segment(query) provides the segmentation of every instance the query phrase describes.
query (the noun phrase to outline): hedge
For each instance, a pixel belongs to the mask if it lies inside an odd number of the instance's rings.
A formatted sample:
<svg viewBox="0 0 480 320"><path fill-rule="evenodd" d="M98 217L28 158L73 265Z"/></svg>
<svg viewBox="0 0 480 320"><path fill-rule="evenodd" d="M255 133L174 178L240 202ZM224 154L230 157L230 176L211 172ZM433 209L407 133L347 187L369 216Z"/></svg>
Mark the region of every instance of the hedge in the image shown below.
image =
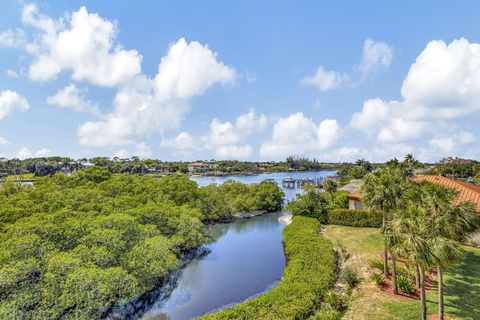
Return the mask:
<svg viewBox="0 0 480 320"><path fill-rule="evenodd" d="M228 319L304 319L311 315L319 306L325 293L334 286L336 267L333 246L330 241L319 235L320 223L314 218L295 216L292 223L284 229L283 234L287 263L283 278L278 285L268 292L254 298L245 301L235 306L215 313L205 315L197 319L205 320Z"/></svg>
<svg viewBox="0 0 480 320"><path fill-rule="evenodd" d="M357 227L380 227L382 224L382 213L366 210L335 209L328 211L328 224L339 225Z"/></svg>

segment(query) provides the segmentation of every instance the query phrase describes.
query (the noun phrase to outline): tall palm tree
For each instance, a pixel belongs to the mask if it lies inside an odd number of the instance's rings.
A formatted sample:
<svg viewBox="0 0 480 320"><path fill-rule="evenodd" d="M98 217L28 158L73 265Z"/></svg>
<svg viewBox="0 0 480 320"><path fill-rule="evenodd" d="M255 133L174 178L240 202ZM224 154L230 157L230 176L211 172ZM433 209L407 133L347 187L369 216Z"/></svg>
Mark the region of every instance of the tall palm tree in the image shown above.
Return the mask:
<svg viewBox="0 0 480 320"><path fill-rule="evenodd" d="M429 248L431 244L429 241L429 223L426 211L418 207L410 206L405 209L396 211L392 218L389 228L396 238L396 246L408 254L419 268L419 281L420 291L422 320L426 320L427 312L424 271L431 267L434 259Z"/></svg>
<svg viewBox="0 0 480 320"><path fill-rule="evenodd" d="M362 199L368 209L383 212L382 225L382 230L386 229L388 217L395 211L403 207L404 203L403 197L410 185L410 181L405 171L401 168L397 166L388 166L369 174L365 177L363 186L361 187ZM388 264L388 247L385 241L383 258L384 262L384 275L387 279L389 275Z"/></svg>
<svg viewBox="0 0 480 320"><path fill-rule="evenodd" d="M458 195L458 191L453 189L449 189L437 184L423 182L417 190L420 190L417 199L418 203L427 211L430 228L429 236L430 238L430 249L434 258L437 267L438 281L439 320L444 318L443 268L457 261L462 255L463 251L461 247L462 243L466 242L469 235L479 228L480 224L480 220L473 205L467 202L455 203L455 199Z"/></svg>

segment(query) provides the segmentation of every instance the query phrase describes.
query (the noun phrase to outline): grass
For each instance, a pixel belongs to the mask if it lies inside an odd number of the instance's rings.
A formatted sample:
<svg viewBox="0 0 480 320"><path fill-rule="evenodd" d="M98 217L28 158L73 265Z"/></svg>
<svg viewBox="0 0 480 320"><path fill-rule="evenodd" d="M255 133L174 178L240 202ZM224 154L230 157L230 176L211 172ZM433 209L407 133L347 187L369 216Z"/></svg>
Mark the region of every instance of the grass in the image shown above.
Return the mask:
<svg viewBox="0 0 480 320"><path fill-rule="evenodd" d="M380 259L383 246L379 229L373 228L358 228L328 225L323 234L335 244L341 243L350 254L349 264L357 268L364 279L358 288L353 294L353 299L344 319L360 320L366 319L391 320L414 320L419 319L420 309L420 301L398 296L393 296L379 290L369 278L368 269L368 261L372 259ZM480 319L480 250L467 247L465 257L460 263L446 270L444 276L445 298L445 314L452 319L463 320L469 320ZM428 314L438 312L436 284L427 294L428 306Z"/></svg>

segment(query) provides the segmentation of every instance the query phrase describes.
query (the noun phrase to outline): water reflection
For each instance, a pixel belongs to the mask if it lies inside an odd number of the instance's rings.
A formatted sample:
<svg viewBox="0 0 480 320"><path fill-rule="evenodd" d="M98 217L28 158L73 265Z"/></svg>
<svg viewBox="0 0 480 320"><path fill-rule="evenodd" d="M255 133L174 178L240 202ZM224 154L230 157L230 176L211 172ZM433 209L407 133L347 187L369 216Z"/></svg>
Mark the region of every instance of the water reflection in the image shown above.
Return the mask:
<svg viewBox="0 0 480 320"><path fill-rule="evenodd" d="M167 314L169 319L175 320L189 319L244 300L268 289L281 278L285 264L282 242L281 232L284 226L277 221L281 213L275 213L249 219L237 221L225 224L217 224L209 227L208 233L216 241L206 247L211 250L208 255L194 260L185 267L182 271L175 288L166 300L156 302L142 319L164 319Z"/></svg>

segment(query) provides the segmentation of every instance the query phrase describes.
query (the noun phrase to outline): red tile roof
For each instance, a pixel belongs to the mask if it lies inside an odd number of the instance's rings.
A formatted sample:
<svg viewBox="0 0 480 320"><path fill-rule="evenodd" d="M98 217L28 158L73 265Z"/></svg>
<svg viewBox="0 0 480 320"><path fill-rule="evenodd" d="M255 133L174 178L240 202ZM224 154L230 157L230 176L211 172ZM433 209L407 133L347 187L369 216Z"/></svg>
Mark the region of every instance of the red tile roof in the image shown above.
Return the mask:
<svg viewBox="0 0 480 320"><path fill-rule="evenodd" d="M456 200L459 202L468 201L474 204L480 213L480 187L469 183L464 182L441 176L423 175L425 176L417 176L414 180L418 182L425 181L442 185L448 188L455 189L459 191L459 193Z"/></svg>
<svg viewBox="0 0 480 320"><path fill-rule="evenodd" d="M414 178L414 181L418 182L425 181L442 185L448 188L455 189L459 191L459 193L456 200L459 202L466 201L473 203L476 207L478 212L480 212L480 187L475 185L459 181L449 178L441 176L431 175L422 175ZM353 193L349 194L348 199L354 200L361 201L361 195L358 191Z"/></svg>

